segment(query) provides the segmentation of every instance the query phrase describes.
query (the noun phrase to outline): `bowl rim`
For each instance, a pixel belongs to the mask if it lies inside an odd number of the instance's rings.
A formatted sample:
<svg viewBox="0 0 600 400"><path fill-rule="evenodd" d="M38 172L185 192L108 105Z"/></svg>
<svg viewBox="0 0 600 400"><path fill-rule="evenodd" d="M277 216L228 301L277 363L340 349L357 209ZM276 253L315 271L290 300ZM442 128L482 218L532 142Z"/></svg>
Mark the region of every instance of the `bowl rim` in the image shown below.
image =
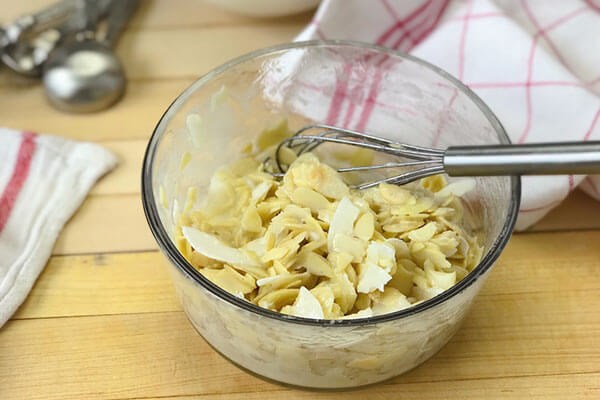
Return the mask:
<svg viewBox="0 0 600 400"><path fill-rule="evenodd" d="M297 49L324 47L345 47L360 48L383 53L415 62L431 70L447 80L468 97L481 111L495 130L501 144L511 144L510 140L499 120L487 105L470 89L449 73L434 65L417 57L384 47L361 42L342 40L312 40L288 43L268 47L251 52L233 59L213 69L196 80L175 99L163 114L156 126L147 145L142 166L141 187L143 209L150 229L162 252L173 265L188 278L201 286L218 299L231 305L261 316L287 323L322 327L327 326L353 327L376 324L404 318L421 313L445 302L469 287L491 267L501 254L511 235L518 215L521 193L521 183L520 176L511 176L510 186L511 196L506 220L499 234L491 245L490 249L475 268L463 279L437 296L411 307L396 312L363 318L349 319L316 319L291 316L257 306L226 291L207 279L189 263L177 249L161 222L152 184L153 161L159 143L168 123L184 102L200 87L225 71L245 62L268 54Z"/></svg>

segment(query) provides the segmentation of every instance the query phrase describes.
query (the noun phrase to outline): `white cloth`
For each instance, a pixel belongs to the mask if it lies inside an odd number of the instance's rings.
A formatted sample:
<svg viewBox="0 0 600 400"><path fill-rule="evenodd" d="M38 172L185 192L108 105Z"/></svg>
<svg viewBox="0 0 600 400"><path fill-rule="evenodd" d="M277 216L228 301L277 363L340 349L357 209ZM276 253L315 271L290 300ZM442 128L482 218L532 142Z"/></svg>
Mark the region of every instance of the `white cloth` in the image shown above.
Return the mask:
<svg viewBox="0 0 600 400"><path fill-rule="evenodd" d="M500 119L513 143L563 141L600 140L600 3L596 0L568 0L562 1L528 0L324 0L311 23L296 40L321 39L346 39L373 43L410 53L441 67L461 80L481 97ZM523 177L522 204L516 228L522 230L532 225L558 204L578 185L591 196L600 200L600 176L569 176L529 177ZM368 129L372 120L365 126L344 116L344 98L337 106L339 113L338 123L350 122L349 127ZM354 114L359 115L352 104Z"/></svg>
<svg viewBox="0 0 600 400"><path fill-rule="evenodd" d="M115 166L117 161L113 154L99 146L91 143L77 142L55 137L0 128L0 327L8 320L24 300L48 260L57 237L64 224L78 208L97 179Z"/></svg>

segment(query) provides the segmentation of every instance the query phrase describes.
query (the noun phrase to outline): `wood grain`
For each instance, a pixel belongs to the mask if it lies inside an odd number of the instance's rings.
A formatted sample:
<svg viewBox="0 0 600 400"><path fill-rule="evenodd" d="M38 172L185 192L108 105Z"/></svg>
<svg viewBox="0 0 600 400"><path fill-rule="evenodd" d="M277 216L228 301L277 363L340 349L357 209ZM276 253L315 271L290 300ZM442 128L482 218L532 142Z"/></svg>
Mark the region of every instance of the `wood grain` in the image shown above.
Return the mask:
<svg viewBox="0 0 600 400"><path fill-rule="evenodd" d="M576 374L541 376L493 378L489 379L470 379L462 380L421 383L407 383L399 385L386 385L376 389L370 388L357 391L335 393L293 392L281 389L267 393L261 391L219 394L200 394L160 398L168 400L212 399L219 400L231 399L236 400L291 399L316 399L339 400L358 398L367 400L388 399L430 399L434 400L465 399L481 400L479 399L520 400L524 398L544 400L549 399L598 399L599 391L596 385L600 378L600 374L591 373L589 374Z"/></svg>
<svg viewBox="0 0 600 400"><path fill-rule="evenodd" d="M99 254L76 256L55 256L51 258L26 300L13 317L15 319L48 318L93 315L180 311L180 307L166 269L166 260L158 251L146 252L110 254Z"/></svg>
<svg viewBox="0 0 600 400"><path fill-rule="evenodd" d="M118 158L119 162L116 168L97 182L90 192L90 195L109 195L138 194L141 190L141 172L143 159L147 144L147 140L132 140L128 141L110 141L101 143L103 146L114 153Z"/></svg>
<svg viewBox="0 0 600 400"><path fill-rule="evenodd" d="M576 190L570 194L566 200L550 212L534 226L529 229L531 231L552 231L569 230L592 229L600 229L600 203L583 192L584 191Z"/></svg>
<svg viewBox="0 0 600 400"><path fill-rule="evenodd" d="M200 28L156 30L142 30L135 32L125 33L120 41L117 51L131 80L137 80L164 79L189 77L196 78L223 63L238 56L263 47L289 42L302 30L307 21L299 23L289 24L274 24L260 25L260 29L256 29L256 25L252 25Z"/></svg>
<svg viewBox="0 0 600 400"><path fill-rule="evenodd" d="M158 247L152 236L145 219L139 194L126 195L102 196L94 196L88 197L70 221L66 224L57 241L53 251L54 255L93 253L100 253L126 251L138 251L153 250Z"/></svg>
<svg viewBox="0 0 600 400"><path fill-rule="evenodd" d="M184 79L156 82L129 82L125 96L121 101L111 108L97 113L81 115L67 114L57 111L46 102L42 88L38 86L17 88L0 88L2 92L10 90L10 96L0 96L0 116L3 126L10 128L52 134L72 139L98 142L103 141L113 141L139 139L147 140L150 136L161 116L172 101L193 81L189 78Z"/></svg>

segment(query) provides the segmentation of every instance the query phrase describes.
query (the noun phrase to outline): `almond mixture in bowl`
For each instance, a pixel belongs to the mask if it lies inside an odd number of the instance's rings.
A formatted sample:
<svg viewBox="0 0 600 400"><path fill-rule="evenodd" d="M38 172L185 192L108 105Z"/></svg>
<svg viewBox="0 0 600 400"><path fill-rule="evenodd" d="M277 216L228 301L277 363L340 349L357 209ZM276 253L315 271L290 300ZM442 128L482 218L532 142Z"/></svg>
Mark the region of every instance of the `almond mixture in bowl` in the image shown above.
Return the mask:
<svg viewBox="0 0 600 400"><path fill-rule="evenodd" d="M187 213L177 215L176 245L185 258L209 280L230 293L261 307L293 316L321 319L362 318L398 311L432 298L464 278L480 261L483 249L463 221L464 209L459 197L475 187L474 179L464 179L448 185L443 175L436 175L401 187L385 183L366 190L350 189L338 172L309 152L296 159L294 152L287 153L290 165L283 179L277 179L265 171L262 161L275 151L272 146L264 150L259 144L273 142L268 137L290 136L284 122L275 130L265 130L249 148L255 152L221 168L212 176L204 202L197 209L190 205ZM187 193L196 193L193 186Z"/></svg>

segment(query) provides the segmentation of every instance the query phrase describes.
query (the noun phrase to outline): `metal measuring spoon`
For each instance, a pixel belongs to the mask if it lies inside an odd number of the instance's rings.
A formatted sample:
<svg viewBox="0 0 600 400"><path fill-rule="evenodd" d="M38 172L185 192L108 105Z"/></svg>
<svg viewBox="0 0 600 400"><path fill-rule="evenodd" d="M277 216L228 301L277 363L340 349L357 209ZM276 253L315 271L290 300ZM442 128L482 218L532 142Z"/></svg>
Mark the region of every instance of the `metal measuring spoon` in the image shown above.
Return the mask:
<svg viewBox="0 0 600 400"><path fill-rule="evenodd" d="M64 111L85 113L101 110L108 107L118 101L125 91L126 82L123 67L111 48L130 17L137 7L139 0L117 0L112 2L107 20L108 24L106 37L101 42L95 39L96 22L98 16L97 1L88 0L87 5L88 22L86 31L79 34L76 40L64 43L52 51L44 65L43 82L47 97L54 106Z"/></svg>
<svg viewBox="0 0 600 400"><path fill-rule="evenodd" d="M79 9L83 9L84 0L63 0L37 12L23 15L11 23L0 27L0 61L9 69L21 75L32 77L41 76L42 66L46 59L48 54L60 40L62 36L81 30L84 26L78 26L70 22Z"/></svg>

